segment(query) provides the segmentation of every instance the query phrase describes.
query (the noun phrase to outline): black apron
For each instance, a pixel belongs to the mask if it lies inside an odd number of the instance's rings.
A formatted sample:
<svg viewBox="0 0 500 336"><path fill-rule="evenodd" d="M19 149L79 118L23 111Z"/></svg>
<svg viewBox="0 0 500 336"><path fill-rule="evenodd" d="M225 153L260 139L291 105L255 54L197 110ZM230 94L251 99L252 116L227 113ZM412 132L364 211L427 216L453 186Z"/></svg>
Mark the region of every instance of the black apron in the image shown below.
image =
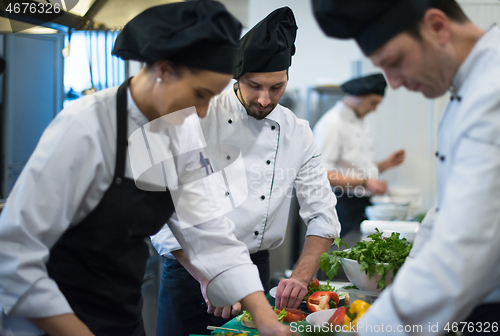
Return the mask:
<svg viewBox="0 0 500 336"><path fill-rule="evenodd" d="M129 336L144 335L141 313L142 307L141 291L147 260L149 256L149 248L145 239L159 231L174 212L174 206L169 192L151 192L138 189L133 180L124 178L127 146L127 94L128 80L119 87L117 95L117 141L116 164L113 181L96 208L79 224L68 229L51 249L47 267L49 276L56 281L78 318L82 320L96 336Z"/></svg>

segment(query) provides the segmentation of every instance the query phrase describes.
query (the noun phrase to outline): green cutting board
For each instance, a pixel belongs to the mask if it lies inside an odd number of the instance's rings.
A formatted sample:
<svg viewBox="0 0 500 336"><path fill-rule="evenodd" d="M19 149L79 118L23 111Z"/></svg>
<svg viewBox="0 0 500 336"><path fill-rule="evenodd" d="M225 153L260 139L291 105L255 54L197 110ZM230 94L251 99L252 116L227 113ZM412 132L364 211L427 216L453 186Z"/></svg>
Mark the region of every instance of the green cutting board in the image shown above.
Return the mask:
<svg viewBox="0 0 500 336"><path fill-rule="evenodd" d="M258 331L257 329L249 328L244 327L241 323L242 322L237 322L236 317L231 320L222 326L224 328L228 328L235 329L243 331L248 331L249 333L248 334L249 336L258 335ZM216 331L212 331L212 335L218 333L220 333L224 330L214 330ZM285 323L283 324L289 325L289 323Z"/></svg>

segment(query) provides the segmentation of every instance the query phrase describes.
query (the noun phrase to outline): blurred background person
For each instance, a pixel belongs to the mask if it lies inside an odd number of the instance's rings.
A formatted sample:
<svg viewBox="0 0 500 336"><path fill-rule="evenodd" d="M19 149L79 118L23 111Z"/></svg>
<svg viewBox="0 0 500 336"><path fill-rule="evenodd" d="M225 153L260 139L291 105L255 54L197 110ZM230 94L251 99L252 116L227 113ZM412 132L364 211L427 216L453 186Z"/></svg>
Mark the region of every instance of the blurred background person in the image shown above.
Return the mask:
<svg viewBox="0 0 500 336"><path fill-rule="evenodd" d="M370 205L370 196L384 194L387 190L387 182L379 180L379 174L390 168L396 167L404 161L405 151L401 150L393 153L386 159L380 162L375 162L373 143L370 131L364 119L368 114L376 111L377 107L383 100L387 84L383 74L375 74L353 79L341 85L342 90L347 94L336 105L324 114L314 127L314 136L320 150L322 158L328 172L329 181L337 197L337 203L336 207L341 227L341 237L349 244L356 243L360 237L359 227L361 222L366 219L365 212L366 207Z"/></svg>

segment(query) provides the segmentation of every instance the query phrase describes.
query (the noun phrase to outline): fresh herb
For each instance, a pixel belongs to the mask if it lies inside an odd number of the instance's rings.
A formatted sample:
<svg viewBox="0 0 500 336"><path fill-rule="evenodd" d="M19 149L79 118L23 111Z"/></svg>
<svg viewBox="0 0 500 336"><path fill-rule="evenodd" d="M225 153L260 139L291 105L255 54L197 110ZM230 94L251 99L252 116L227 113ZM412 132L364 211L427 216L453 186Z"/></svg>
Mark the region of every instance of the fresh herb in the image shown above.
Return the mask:
<svg viewBox="0 0 500 336"><path fill-rule="evenodd" d="M313 282L312 281L308 287L308 291L306 295L303 300L306 301L310 295L314 293L314 292L323 291L335 291L335 287L332 287L329 280L328 279L326 284L322 284Z"/></svg>
<svg viewBox="0 0 500 336"><path fill-rule="evenodd" d="M340 246L348 247L346 243L342 242L340 238L336 238L334 243L338 248L338 250L323 254L320 258L320 268L325 271L327 276L331 279L335 276L340 265L340 259L345 258L355 260L361 265L360 271L368 274L369 280L377 273L382 277L377 283L377 288L382 289L386 288L386 276L391 270L395 276L409 254L413 245L404 238L400 239L399 233L393 232L390 237L383 238L381 233L377 228L375 233L368 236L372 240L358 242L352 249L340 251Z"/></svg>
<svg viewBox="0 0 500 336"><path fill-rule="evenodd" d="M344 286L343 289L348 290L353 289L358 290L360 289L356 286L352 285L353 286Z"/></svg>

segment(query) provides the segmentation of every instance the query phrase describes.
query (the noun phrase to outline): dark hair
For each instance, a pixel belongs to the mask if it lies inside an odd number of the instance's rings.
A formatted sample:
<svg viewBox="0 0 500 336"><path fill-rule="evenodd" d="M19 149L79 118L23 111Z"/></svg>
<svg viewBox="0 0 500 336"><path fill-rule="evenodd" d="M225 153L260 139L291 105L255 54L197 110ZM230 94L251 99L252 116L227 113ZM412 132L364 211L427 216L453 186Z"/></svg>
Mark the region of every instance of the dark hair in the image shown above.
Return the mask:
<svg viewBox="0 0 500 336"><path fill-rule="evenodd" d="M466 23L470 21L458 3L454 0L434 0L434 4L430 8L435 8L440 10L445 13L450 20L461 24ZM422 36L420 32L420 26L423 20L419 20L413 25L408 29L404 31L417 40L421 40Z"/></svg>
<svg viewBox="0 0 500 336"><path fill-rule="evenodd" d="M181 77L184 72L187 71L191 72L192 74L196 74L200 72L201 70L197 68L195 68L178 63L177 62L169 61L171 65L172 74L177 77ZM153 69L154 63L147 63L145 67L149 70Z"/></svg>
<svg viewBox="0 0 500 336"><path fill-rule="evenodd" d="M287 81L289 80L289 68L286 69ZM241 75L239 78L235 78L236 81L239 81L241 77Z"/></svg>

